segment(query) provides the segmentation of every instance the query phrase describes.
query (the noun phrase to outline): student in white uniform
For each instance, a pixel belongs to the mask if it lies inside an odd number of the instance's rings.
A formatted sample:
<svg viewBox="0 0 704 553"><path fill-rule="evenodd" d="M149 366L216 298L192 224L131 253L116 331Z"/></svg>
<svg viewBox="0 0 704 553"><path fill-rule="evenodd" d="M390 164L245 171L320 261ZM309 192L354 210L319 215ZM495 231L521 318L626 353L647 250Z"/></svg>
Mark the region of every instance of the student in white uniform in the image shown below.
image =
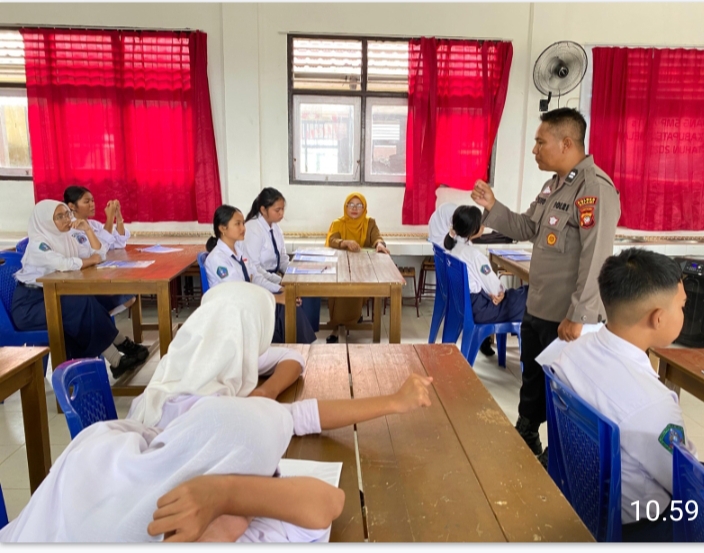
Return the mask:
<svg viewBox="0 0 704 553"><path fill-rule="evenodd" d="M482 235L485 229L481 223L482 213L476 206L459 206L455 211L452 218L452 228L445 238L444 247L452 255L465 262L467 269L473 316L476 324L482 324L521 321L525 310L527 295L527 285L514 289L505 289L492 269L488 258L470 241ZM486 340L482 345L481 352L492 356L494 352L486 353Z"/></svg>
<svg viewBox="0 0 704 553"><path fill-rule="evenodd" d="M71 220L70 210L65 204L52 200L41 200L34 208L28 229L29 242L22 258L22 269L13 275L18 283L14 293L11 314L15 325L20 331L45 330L47 326L45 306L42 285L37 279L52 272L80 270L97 264L104 260L107 248L101 243L85 220ZM103 356L110 364L114 378L143 363L148 354L148 349L136 344L117 330L106 309L95 296L79 295L61 296L62 318L68 359Z"/></svg>
<svg viewBox="0 0 704 553"><path fill-rule="evenodd" d="M201 306L189 317L174 338L141 397L135 398L127 420L97 423L80 433L58 458L51 471L18 518L0 532L0 542L120 542L220 540L229 538L240 542L283 541L313 542L326 537L329 523L341 513L344 494L323 483L300 478L295 488L289 483L275 483L264 477L273 477L292 436L320 432L392 414L402 414L430 404L428 388L433 380L413 373L395 394L362 399L321 401L311 399L285 404L252 395L263 367L262 360L271 350L270 338L274 325L273 298L260 288L241 283L224 283L205 293ZM259 517L243 521L235 517ZM244 476L259 476L259 481Z"/></svg>
<svg viewBox="0 0 704 553"><path fill-rule="evenodd" d="M452 226L452 217L457 207L455 203L444 203L439 206L431 216L429 221L428 236L428 241L443 248L445 237Z"/></svg>
<svg viewBox="0 0 704 553"><path fill-rule="evenodd" d="M695 446L686 434L684 421L677 394L660 382L650 363L648 353L649 348L669 346L680 333L684 318L683 310L687 297L682 284L680 264L667 256L641 249L631 248L607 259L602 267L598 278L599 290L606 312L607 325L597 332L585 335L567 345L552 366L555 375L586 402L618 426L620 433L623 541L672 541L672 523L669 515L672 490L672 451L674 442L679 442L696 455ZM655 523L646 518L646 506L650 500L659 503L660 517ZM639 513L632 503L639 501Z"/></svg>
<svg viewBox="0 0 704 553"><path fill-rule="evenodd" d="M209 286L213 287L225 282L248 282L263 287L274 295L276 302L276 323L273 338L274 343L285 343L285 302L282 286L264 277L250 262L241 247L246 231L242 212L233 206L221 205L215 212L213 222L214 237L209 238L205 246L209 254L206 259L205 266ZM316 340L316 336L305 314L300 307L300 299L298 299L296 313L297 343L310 344Z"/></svg>
<svg viewBox="0 0 704 553"><path fill-rule="evenodd" d="M286 252L283 233L278 224L284 217L285 207L285 199L279 191L273 188L268 187L263 189L254 201L245 221L246 233L244 239L244 249L249 261L259 273L267 279L276 284L280 283L289 263L289 258Z"/></svg>
<svg viewBox="0 0 704 553"><path fill-rule="evenodd" d="M125 228L118 199L109 201L105 209L107 219L105 225L94 219L96 210L95 203L92 193L87 188L79 186L68 186L64 192L64 203L68 206L76 220L85 220L107 251L115 249L124 249L130 236L129 231ZM112 315L116 314L132 306L136 300L135 295L113 295L111 296L96 296Z"/></svg>

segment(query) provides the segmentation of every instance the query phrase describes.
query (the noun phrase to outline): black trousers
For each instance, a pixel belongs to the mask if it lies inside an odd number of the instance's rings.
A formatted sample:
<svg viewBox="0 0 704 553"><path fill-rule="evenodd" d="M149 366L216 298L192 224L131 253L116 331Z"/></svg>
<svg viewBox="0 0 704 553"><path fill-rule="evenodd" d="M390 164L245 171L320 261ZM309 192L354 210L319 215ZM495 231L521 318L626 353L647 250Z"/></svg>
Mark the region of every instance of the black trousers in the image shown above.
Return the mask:
<svg viewBox="0 0 704 553"><path fill-rule="evenodd" d="M560 323L545 320L532 316L526 310L521 325L521 360L523 364L522 385L520 390L519 415L526 418L533 423L542 423L546 421L545 377L542 368L535 359L548 345L558 337L558 328Z"/></svg>

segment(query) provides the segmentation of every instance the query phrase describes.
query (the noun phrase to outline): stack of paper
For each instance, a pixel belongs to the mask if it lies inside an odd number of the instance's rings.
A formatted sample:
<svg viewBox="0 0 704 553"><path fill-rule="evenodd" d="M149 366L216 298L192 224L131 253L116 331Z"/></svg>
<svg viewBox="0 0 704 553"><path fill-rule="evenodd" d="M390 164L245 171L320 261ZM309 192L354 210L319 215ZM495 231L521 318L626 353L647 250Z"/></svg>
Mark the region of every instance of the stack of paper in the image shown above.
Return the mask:
<svg viewBox="0 0 704 553"><path fill-rule="evenodd" d="M321 263L334 264L338 261L337 257L333 256L304 255L306 254L296 253L294 256L293 261L298 262L308 262Z"/></svg>
<svg viewBox="0 0 704 553"><path fill-rule="evenodd" d="M531 252L520 250L506 249L508 250L494 249L489 249L489 252L495 255L501 256L502 258L513 261L531 261Z"/></svg>
<svg viewBox="0 0 704 553"><path fill-rule="evenodd" d="M145 268L149 266L155 262L153 259L148 261L106 261L95 266L99 269L112 268L110 269L117 268L131 269L134 268Z"/></svg>
<svg viewBox="0 0 704 553"><path fill-rule="evenodd" d="M139 249L139 251L151 253L170 253L184 250L181 248L166 247L159 245L161 244L157 244L146 248Z"/></svg>
<svg viewBox="0 0 704 553"><path fill-rule="evenodd" d="M296 250L294 255L317 256L333 256L337 257L338 251L332 248L326 247L312 247L308 248L303 248Z"/></svg>
<svg viewBox="0 0 704 553"><path fill-rule="evenodd" d="M336 274L336 265L324 266L316 268L308 266L309 267L300 267L292 265L289 265L286 271L286 274L309 274Z"/></svg>

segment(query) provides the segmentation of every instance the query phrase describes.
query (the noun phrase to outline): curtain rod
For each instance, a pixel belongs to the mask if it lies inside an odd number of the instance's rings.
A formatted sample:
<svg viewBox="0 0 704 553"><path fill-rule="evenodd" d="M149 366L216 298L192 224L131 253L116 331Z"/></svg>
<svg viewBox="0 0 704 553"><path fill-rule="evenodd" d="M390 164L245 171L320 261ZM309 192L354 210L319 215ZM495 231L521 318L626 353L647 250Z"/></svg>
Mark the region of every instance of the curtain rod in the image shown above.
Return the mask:
<svg viewBox="0 0 704 553"><path fill-rule="evenodd" d="M157 28L149 28L121 27L117 26L113 27L103 27L80 25L60 25L22 24L8 25L0 24L0 31L5 30L19 30L23 28L53 29L62 30L83 30L106 31L110 31L121 30L139 32L160 31L183 32L193 32L194 30L189 28L183 29Z"/></svg>
<svg viewBox="0 0 704 553"><path fill-rule="evenodd" d="M380 39L388 38L409 40L414 39L421 38L421 36L412 36L396 34L362 34L346 32L312 32L290 31L279 31L278 35L295 35L304 37L308 36L315 37L342 37L357 38ZM511 42L511 39L500 38L496 38L456 36L440 36L430 35L430 38L457 40L495 41Z"/></svg>

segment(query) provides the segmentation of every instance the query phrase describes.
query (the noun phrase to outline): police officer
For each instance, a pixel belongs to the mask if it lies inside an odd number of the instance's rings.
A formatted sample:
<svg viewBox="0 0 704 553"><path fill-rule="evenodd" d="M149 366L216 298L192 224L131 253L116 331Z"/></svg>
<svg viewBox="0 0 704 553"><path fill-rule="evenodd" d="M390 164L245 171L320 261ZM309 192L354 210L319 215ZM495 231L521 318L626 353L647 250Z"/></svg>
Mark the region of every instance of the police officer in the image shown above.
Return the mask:
<svg viewBox="0 0 704 553"><path fill-rule="evenodd" d="M527 306L521 327L521 358L523 369L518 418L516 429L543 464L547 464L538 432L540 424L546 421L545 386L543 370L535 359L556 337L569 342L579 337L584 324L592 324L604 320L605 314L598 290L597 276L605 259L612 254L616 227L620 216L619 194L609 176L596 165L591 155L585 155L584 142L587 123L578 111L570 108L562 108L541 114L541 123L536 133L533 153L540 170L556 172L545 184L526 212L522 214L514 213L497 200L488 184L478 180L472 193L473 200L485 209L482 223L516 240L529 240L534 243Z"/></svg>

